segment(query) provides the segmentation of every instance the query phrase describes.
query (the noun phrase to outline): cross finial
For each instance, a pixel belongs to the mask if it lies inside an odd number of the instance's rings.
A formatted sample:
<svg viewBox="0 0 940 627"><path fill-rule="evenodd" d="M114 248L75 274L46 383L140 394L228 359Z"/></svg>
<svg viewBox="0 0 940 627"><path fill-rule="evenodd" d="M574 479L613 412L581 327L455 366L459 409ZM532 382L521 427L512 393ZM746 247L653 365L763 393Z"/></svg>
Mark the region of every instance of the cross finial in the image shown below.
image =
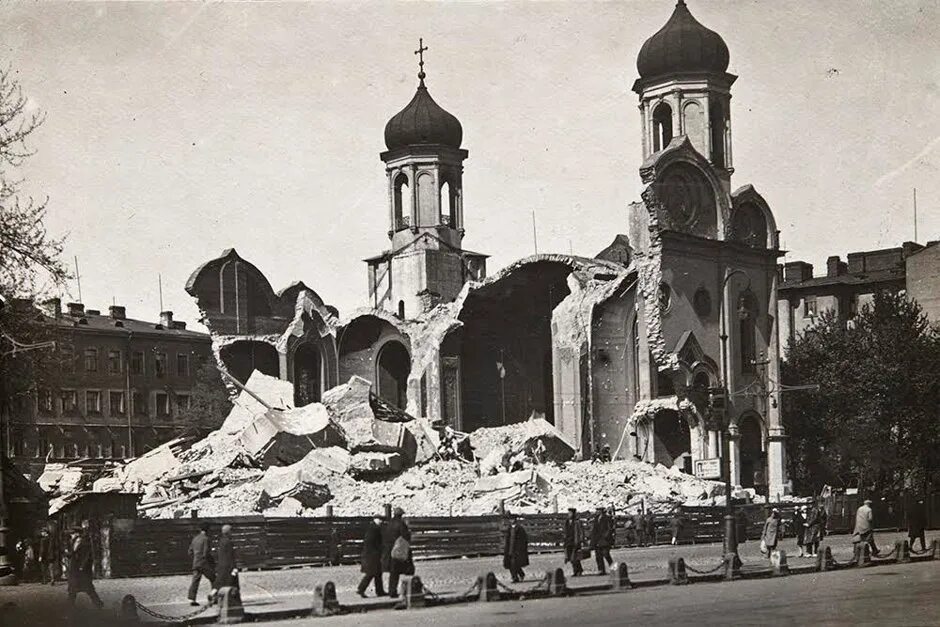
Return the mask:
<svg viewBox="0 0 940 627"><path fill-rule="evenodd" d="M423 38L419 38L419 49L413 52L419 56L419 71L418 75L422 87L424 84L424 79L426 75L423 69L424 64L423 57L423 53L429 49L423 45Z"/></svg>

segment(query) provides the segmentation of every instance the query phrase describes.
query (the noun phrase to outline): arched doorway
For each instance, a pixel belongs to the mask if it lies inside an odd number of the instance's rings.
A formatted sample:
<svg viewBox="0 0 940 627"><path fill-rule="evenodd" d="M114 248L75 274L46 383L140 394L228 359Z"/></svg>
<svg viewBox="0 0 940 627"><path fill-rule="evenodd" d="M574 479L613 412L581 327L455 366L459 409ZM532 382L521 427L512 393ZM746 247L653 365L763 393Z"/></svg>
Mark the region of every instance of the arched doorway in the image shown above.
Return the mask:
<svg viewBox="0 0 940 627"><path fill-rule="evenodd" d="M740 477L742 487L749 488L760 488L766 485L766 457L763 447L763 430L761 422L758 416L754 414L746 414L740 419L739 426L741 436L740 443L741 470Z"/></svg>
<svg viewBox="0 0 940 627"><path fill-rule="evenodd" d="M407 407L407 383L410 372L410 357L404 345L397 341L389 341L381 347L377 361L377 395L403 410Z"/></svg>
<svg viewBox="0 0 940 627"><path fill-rule="evenodd" d="M236 341L221 348L220 353L221 360L230 374L241 383L246 383L254 370L273 377L279 377L279 362L277 352L274 346L263 342L253 341Z"/></svg>
<svg viewBox="0 0 940 627"><path fill-rule="evenodd" d="M654 441L654 462L663 464L668 467L676 465L685 471L690 462L684 460L690 459L691 443L690 427L687 420L677 411L670 409L666 409L657 412L653 421Z"/></svg>
<svg viewBox="0 0 940 627"><path fill-rule="evenodd" d="M322 392L322 358L319 349L313 344L308 342L298 346L294 353L293 365L295 406L300 407L311 403L320 401Z"/></svg>

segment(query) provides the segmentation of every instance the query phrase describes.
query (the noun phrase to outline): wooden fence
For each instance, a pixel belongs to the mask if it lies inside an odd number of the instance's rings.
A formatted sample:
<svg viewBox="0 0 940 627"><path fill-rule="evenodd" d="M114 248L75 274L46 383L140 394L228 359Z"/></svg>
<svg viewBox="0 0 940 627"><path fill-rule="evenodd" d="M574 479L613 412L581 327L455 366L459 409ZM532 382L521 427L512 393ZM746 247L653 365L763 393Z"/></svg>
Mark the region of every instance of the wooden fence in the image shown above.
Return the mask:
<svg viewBox="0 0 940 627"><path fill-rule="evenodd" d="M252 517L112 520L103 538L109 545L107 565L101 564L101 574L111 577L182 574L190 571L189 543L202 524L207 522L213 527L209 535L216 536L221 525L230 524L240 567L248 569L269 569L300 565L352 564L358 562L363 535L370 521L368 517L293 518ZM501 555L505 520L498 515L454 517L407 517L412 533L412 547L416 557L425 559ZM724 507L683 507L679 543L721 542L724 532ZM563 548L564 514L522 515L528 533L530 550L534 553L557 551ZM752 540L759 538L769 505L746 505L735 508L746 518L746 538ZM617 516L616 546L630 546L638 541L629 516ZM669 516L657 516L653 519L655 534L646 542L669 543L672 531ZM582 515L587 538L590 530L589 515ZM778 504L787 519L793 506Z"/></svg>

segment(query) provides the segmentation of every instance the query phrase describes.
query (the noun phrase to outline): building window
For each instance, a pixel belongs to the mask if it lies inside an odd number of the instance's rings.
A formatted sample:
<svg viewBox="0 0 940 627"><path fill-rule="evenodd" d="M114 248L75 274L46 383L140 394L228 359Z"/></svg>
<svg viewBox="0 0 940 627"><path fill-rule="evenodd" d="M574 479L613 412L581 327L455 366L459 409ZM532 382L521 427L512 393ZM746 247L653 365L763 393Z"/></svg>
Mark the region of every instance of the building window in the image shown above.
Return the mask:
<svg viewBox="0 0 940 627"><path fill-rule="evenodd" d="M112 416L119 415L123 415L125 412L125 393L122 391L110 391L109 396L109 401L110 413Z"/></svg>
<svg viewBox="0 0 940 627"><path fill-rule="evenodd" d="M164 392L158 392L155 396L157 417L166 417L170 415L169 395Z"/></svg>
<svg viewBox="0 0 940 627"><path fill-rule="evenodd" d="M849 319L855 318L858 314L859 300L858 294L851 294L848 300L847 315Z"/></svg>
<svg viewBox="0 0 940 627"><path fill-rule="evenodd" d="M189 377L189 355L185 353L177 353L177 375L181 377Z"/></svg>
<svg viewBox="0 0 940 627"><path fill-rule="evenodd" d="M113 350L108 352L108 370L109 374L120 374L123 368L121 351Z"/></svg>
<svg viewBox="0 0 940 627"><path fill-rule="evenodd" d="M71 374L75 372L75 356L74 351L71 345L66 345L62 347L60 354L62 369L64 373Z"/></svg>
<svg viewBox="0 0 940 627"><path fill-rule="evenodd" d="M663 102L654 109L653 116L653 151L658 152L663 149L671 142L673 133L672 120L672 111L669 105Z"/></svg>
<svg viewBox="0 0 940 627"><path fill-rule="evenodd" d="M98 368L97 358L98 360L98 352L96 348L87 348L84 352L84 370L87 372L97 372Z"/></svg>
<svg viewBox="0 0 940 627"><path fill-rule="evenodd" d="M62 410L63 414L76 414L78 411L78 395L76 390L63 390L61 393Z"/></svg>
<svg viewBox="0 0 940 627"><path fill-rule="evenodd" d="M103 459L104 457L104 446L100 443L98 443L97 446L97 455L96 455L98 459Z"/></svg>
<svg viewBox="0 0 940 627"><path fill-rule="evenodd" d="M183 414L189 410L191 405L191 398L189 394L176 394L177 411L177 415Z"/></svg>
<svg viewBox="0 0 940 627"><path fill-rule="evenodd" d="M136 351L132 354L131 361L131 374L138 375L143 375L145 372L145 365L144 353L141 351Z"/></svg>
<svg viewBox="0 0 940 627"><path fill-rule="evenodd" d="M101 394L99 391L89 390L86 393L86 413L90 415L96 415L101 413ZM66 411L64 407L62 411Z"/></svg>
<svg viewBox="0 0 940 627"><path fill-rule="evenodd" d="M47 389L41 389L37 391L37 409L39 413L48 414L52 414L53 410L53 403L52 392Z"/></svg>
<svg viewBox="0 0 940 627"><path fill-rule="evenodd" d="M140 392L136 391L132 393L133 411L138 416L148 416L149 414L147 399L147 396Z"/></svg>
<svg viewBox="0 0 940 627"><path fill-rule="evenodd" d="M747 374L752 374L756 372L756 330L757 308L756 299L749 290L741 296L738 312L739 320L741 363L741 372Z"/></svg>
<svg viewBox="0 0 940 627"><path fill-rule="evenodd" d="M155 355L155 374L157 378L163 378L166 376L167 368L167 357L166 353L162 352L156 352Z"/></svg>
<svg viewBox="0 0 940 627"><path fill-rule="evenodd" d="M813 318L817 316L817 304L815 296L806 296L804 300L804 317L809 318Z"/></svg>

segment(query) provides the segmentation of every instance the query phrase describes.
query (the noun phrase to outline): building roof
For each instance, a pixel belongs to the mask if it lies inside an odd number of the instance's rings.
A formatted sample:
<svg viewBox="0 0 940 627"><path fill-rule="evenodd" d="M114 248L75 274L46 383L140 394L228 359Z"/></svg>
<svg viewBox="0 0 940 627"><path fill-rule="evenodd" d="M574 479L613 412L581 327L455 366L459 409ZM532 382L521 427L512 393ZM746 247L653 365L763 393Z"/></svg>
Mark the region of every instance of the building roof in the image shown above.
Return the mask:
<svg viewBox="0 0 940 627"><path fill-rule="evenodd" d="M729 64L729 52L727 46L721 36L705 27L694 18L683 0L678 0L672 15L665 25L644 43L637 58L637 69L642 79L679 73L698 72L725 73Z"/></svg>
<svg viewBox="0 0 940 627"><path fill-rule="evenodd" d="M823 276L800 280L783 281L778 285L778 290L834 286L842 285L851 286L871 285L905 280L905 271L901 268L894 268L853 274L849 273L836 276Z"/></svg>
<svg viewBox="0 0 940 627"><path fill-rule="evenodd" d="M458 119L438 105L430 95L422 77L414 96L407 106L389 120L385 128L385 143L389 150L393 150L415 145L442 145L459 149L462 141L462 127Z"/></svg>
<svg viewBox="0 0 940 627"><path fill-rule="evenodd" d="M210 341L210 335L191 330L176 328L167 328L157 322L150 322L128 318L116 319L108 315L90 314L86 311L84 315L74 316L65 313L57 320L58 324L64 327L117 334L128 334L157 336L168 339L188 339ZM53 321L50 317L46 316L47 321Z"/></svg>

